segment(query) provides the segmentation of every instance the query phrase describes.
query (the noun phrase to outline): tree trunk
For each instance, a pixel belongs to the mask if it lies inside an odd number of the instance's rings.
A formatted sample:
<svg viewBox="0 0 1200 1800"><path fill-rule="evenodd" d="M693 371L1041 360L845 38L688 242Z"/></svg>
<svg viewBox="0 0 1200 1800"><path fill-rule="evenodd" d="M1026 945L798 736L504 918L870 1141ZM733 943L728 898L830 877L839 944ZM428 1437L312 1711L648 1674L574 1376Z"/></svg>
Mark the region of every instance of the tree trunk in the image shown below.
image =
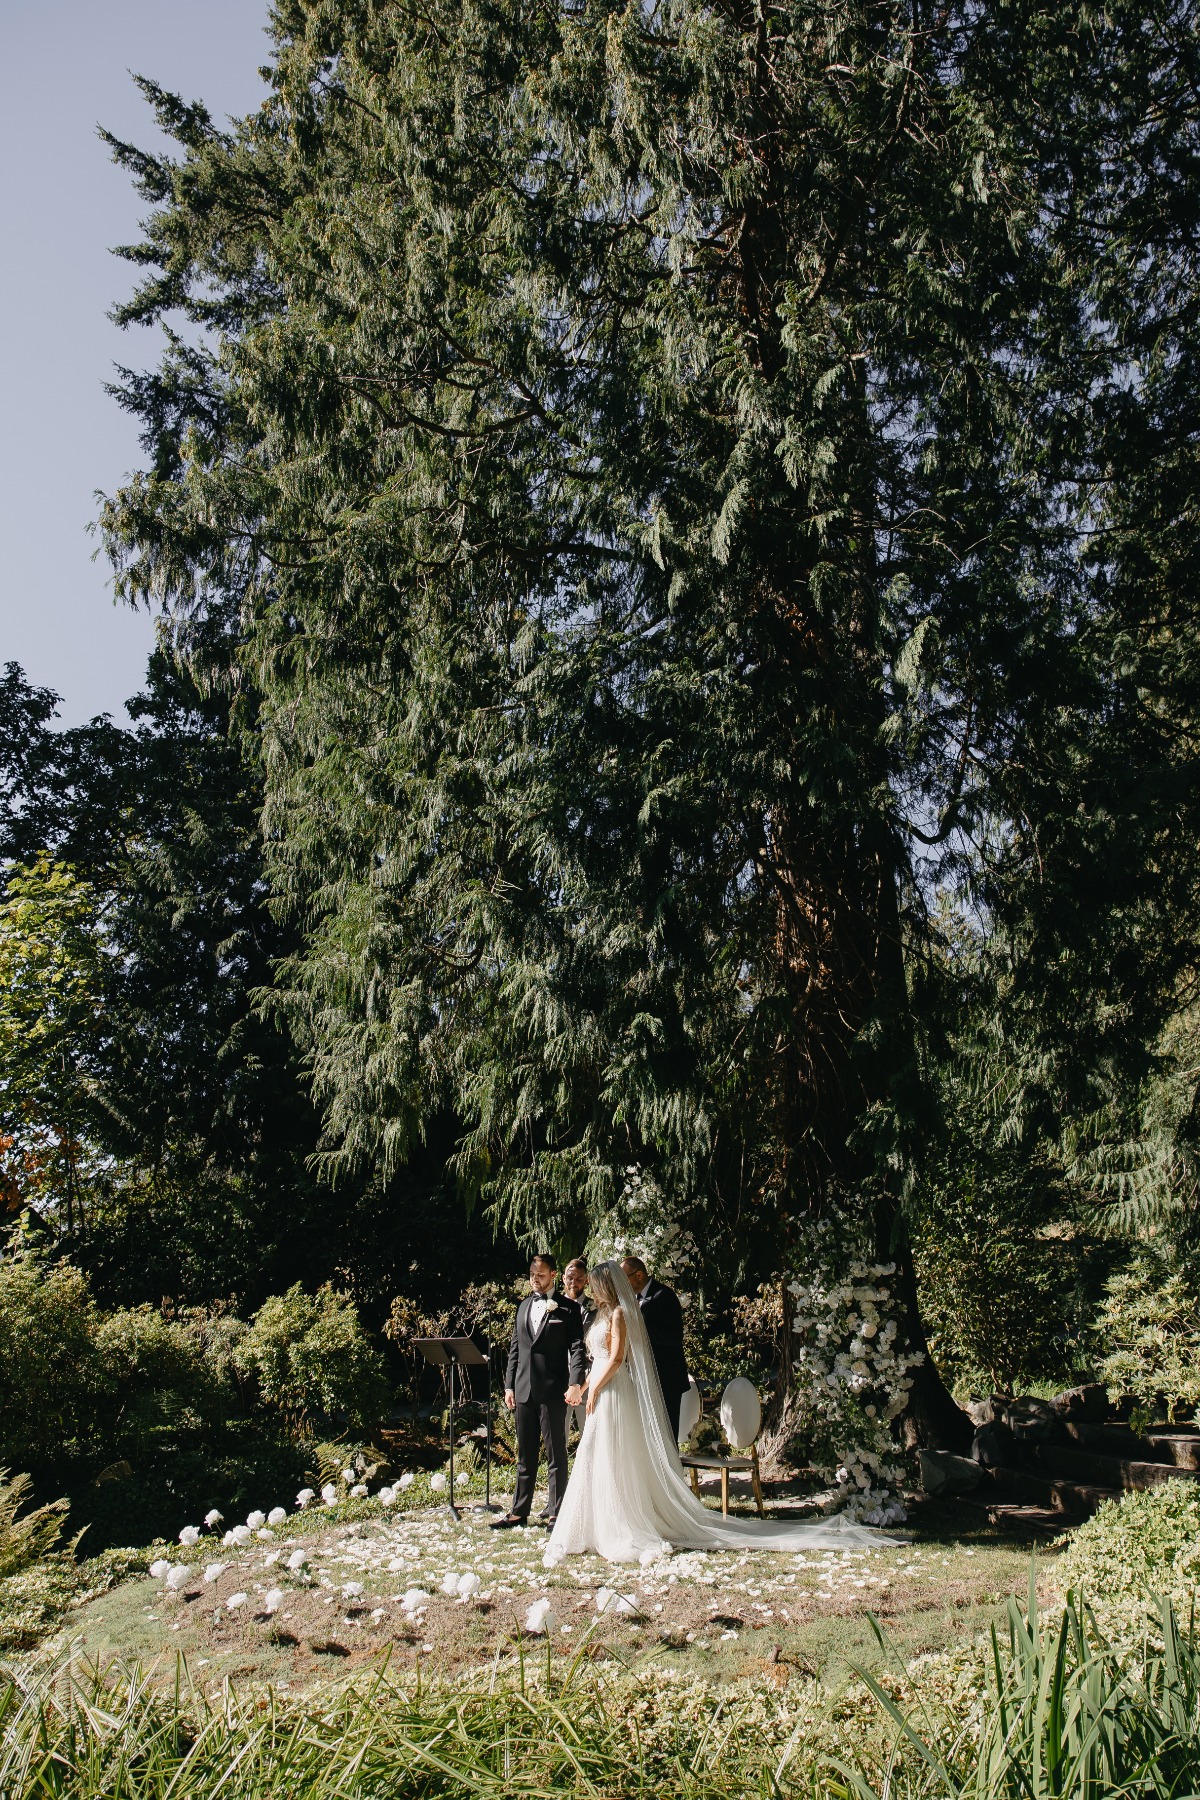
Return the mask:
<svg viewBox="0 0 1200 1800"><path fill-rule="evenodd" d="M971 1423L954 1401L930 1359L897 1180L867 1137L876 1121L915 1116L921 1087L908 1001L897 894L903 854L878 798L888 790L876 536L879 525L877 427L871 419L864 354L854 361L839 400L827 397L820 427L838 440L838 461L850 500L843 520L844 600L832 610L813 596L814 568L831 557L831 540L818 541L804 502L794 505L794 531L779 533L762 573L752 628L785 697L775 724L781 745L795 734L791 708L800 694L826 722L827 743L851 779L829 780L825 793L782 804L765 821L764 870L775 892L774 974L786 997L787 1022L779 1034L771 1076L779 1157L775 1178L785 1219L821 1212L835 1191L876 1193L875 1246L882 1260L895 1263L902 1324L912 1346L922 1353L905 1422L910 1441L959 1451L970 1443ZM733 2L733 11L752 48L747 96L747 200L730 266L738 271L735 300L749 360L772 383L786 364L777 301L796 267L799 231L815 236L816 218L804 222L784 153L786 104L776 88L765 14ZM870 283L871 197L864 192L858 215L821 220L831 252L815 308L852 303ZM790 743L792 765L803 766L812 738ZM828 342L837 343L842 325L829 322ZM785 511L794 498L779 492Z"/></svg>
<svg viewBox="0 0 1200 1800"><path fill-rule="evenodd" d="M834 854L809 835L804 842L781 826L774 836L786 855L776 859L777 893L776 954L790 1004L789 1027L778 1040L775 1106L781 1157L778 1179L787 1218L818 1214L837 1193L868 1192L874 1196L873 1248L879 1260L895 1264L899 1319L910 1345L924 1357L915 1371L904 1427L908 1445L962 1451L969 1449L974 1426L949 1393L931 1358L921 1315L912 1254L900 1198L862 1136L871 1114L910 1113L918 1080L903 965L894 866L879 846L871 847L869 829L846 833Z"/></svg>

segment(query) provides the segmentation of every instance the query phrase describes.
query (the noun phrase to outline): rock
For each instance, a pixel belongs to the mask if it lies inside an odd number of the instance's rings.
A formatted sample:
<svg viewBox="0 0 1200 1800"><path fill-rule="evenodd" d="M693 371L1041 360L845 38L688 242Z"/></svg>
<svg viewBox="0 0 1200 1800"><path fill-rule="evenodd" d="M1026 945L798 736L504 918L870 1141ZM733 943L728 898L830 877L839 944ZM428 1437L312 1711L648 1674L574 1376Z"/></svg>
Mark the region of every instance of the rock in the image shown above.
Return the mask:
<svg viewBox="0 0 1200 1800"><path fill-rule="evenodd" d="M970 1401L964 1409L976 1427L982 1427L1004 1418L1007 1407L1011 1404L1011 1397L1002 1395L994 1394L986 1399Z"/></svg>
<svg viewBox="0 0 1200 1800"><path fill-rule="evenodd" d="M1067 1390L1057 1395L1051 1403L1063 1418L1076 1422L1103 1423L1110 1416L1110 1404L1107 1391L1103 1384L1093 1383Z"/></svg>
<svg viewBox="0 0 1200 1800"><path fill-rule="evenodd" d="M1016 1455L1016 1440L1011 1430L1000 1420L982 1425L975 1433L970 1457L983 1468L994 1468L1011 1465Z"/></svg>
<svg viewBox="0 0 1200 1800"><path fill-rule="evenodd" d="M922 1486L927 1494L949 1496L973 1491L983 1477L979 1463L949 1452L921 1450L920 1465Z"/></svg>
<svg viewBox="0 0 1200 1800"><path fill-rule="evenodd" d="M1063 1417L1053 1403L1033 1396L1022 1396L1012 1400L1006 1408L1005 1423L1019 1441L1031 1443L1049 1443L1065 1438Z"/></svg>

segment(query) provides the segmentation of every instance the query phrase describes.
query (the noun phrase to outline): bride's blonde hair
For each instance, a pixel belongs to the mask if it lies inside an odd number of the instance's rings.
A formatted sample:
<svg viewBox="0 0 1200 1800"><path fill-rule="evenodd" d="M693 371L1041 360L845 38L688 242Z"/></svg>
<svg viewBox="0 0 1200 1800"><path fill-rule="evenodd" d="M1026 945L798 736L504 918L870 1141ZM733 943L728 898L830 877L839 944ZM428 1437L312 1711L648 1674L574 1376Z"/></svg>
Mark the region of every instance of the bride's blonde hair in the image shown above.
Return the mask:
<svg viewBox="0 0 1200 1800"><path fill-rule="evenodd" d="M590 1286L599 1311L615 1312L620 1307L620 1298L606 1262L602 1263L590 1272Z"/></svg>

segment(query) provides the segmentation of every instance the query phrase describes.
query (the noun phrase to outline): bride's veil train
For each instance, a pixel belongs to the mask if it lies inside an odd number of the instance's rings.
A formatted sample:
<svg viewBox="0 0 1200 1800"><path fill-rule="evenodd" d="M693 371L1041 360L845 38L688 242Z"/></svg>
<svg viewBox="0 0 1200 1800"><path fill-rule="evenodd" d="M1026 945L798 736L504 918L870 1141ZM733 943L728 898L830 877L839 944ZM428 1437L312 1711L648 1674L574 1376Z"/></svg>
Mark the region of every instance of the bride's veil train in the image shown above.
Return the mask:
<svg viewBox="0 0 1200 1800"><path fill-rule="evenodd" d="M605 1520L605 1538L613 1526L623 1546L622 1561L632 1552L648 1558L671 1549L755 1549L784 1551L878 1547L900 1541L877 1530L839 1518L786 1522L726 1517L708 1510L692 1491L682 1469L663 1398L658 1373L638 1301L620 1264L609 1260L593 1271L606 1277L617 1296L626 1324L626 1358L636 1398L631 1430L622 1430L619 1438L622 1469L605 1467L605 1458L580 1452L546 1558L552 1564L569 1552L604 1548L602 1544L577 1541L585 1520ZM610 1407L627 1398L613 1392L611 1384L606 1392ZM591 1484L592 1492L571 1491L577 1480ZM631 1515L620 1523L613 1516L614 1509Z"/></svg>

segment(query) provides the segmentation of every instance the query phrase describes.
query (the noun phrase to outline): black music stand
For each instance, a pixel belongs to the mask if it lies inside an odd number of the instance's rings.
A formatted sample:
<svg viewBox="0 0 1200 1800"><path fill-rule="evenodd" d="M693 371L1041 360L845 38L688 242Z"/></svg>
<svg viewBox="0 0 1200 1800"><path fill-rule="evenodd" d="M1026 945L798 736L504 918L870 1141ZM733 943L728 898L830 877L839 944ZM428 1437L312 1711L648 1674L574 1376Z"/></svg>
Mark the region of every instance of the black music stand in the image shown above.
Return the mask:
<svg viewBox="0 0 1200 1800"><path fill-rule="evenodd" d="M485 1500L480 1510L493 1510L490 1498L490 1483L492 1444L491 1356L480 1351L471 1337L417 1338L412 1341L431 1365L449 1368L449 1510L457 1522L461 1513L455 1503L454 1434L455 1373L458 1369L460 1392L464 1382L470 1394L469 1378L462 1373L471 1367L485 1365L487 1369L487 1434L485 1476Z"/></svg>

